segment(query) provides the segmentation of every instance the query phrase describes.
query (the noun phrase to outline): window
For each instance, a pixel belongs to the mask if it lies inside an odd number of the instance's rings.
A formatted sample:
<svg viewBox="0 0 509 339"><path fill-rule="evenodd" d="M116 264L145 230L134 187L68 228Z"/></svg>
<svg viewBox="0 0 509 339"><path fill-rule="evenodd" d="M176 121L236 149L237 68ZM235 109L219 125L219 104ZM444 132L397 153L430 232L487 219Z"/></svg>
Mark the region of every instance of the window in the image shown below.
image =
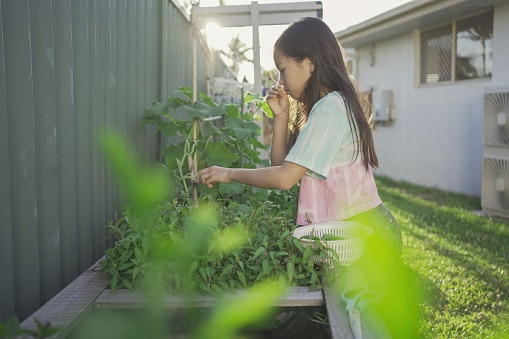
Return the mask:
<svg viewBox="0 0 509 339"><path fill-rule="evenodd" d="M481 14L453 22L436 28L421 32L420 55L421 59L420 68L420 84L427 84L491 77L493 52L492 48L493 28L493 10Z"/></svg>
<svg viewBox="0 0 509 339"><path fill-rule="evenodd" d="M429 31L421 33L421 83L434 83L451 80L452 50L452 24L444 26Z"/></svg>

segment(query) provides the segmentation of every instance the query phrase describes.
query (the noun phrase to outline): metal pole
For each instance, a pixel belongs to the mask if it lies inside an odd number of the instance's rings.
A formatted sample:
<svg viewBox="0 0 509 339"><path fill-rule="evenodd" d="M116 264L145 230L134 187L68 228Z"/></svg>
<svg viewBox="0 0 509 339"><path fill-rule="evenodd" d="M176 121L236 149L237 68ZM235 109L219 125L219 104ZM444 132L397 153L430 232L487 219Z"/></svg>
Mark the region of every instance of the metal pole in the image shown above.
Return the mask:
<svg viewBox="0 0 509 339"><path fill-rule="evenodd" d="M197 31L198 29L196 21L196 5L193 5L191 13L192 29L192 90L193 88L192 98L193 104L197 99L197 43L198 35L197 37L198 32Z"/></svg>
<svg viewBox="0 0 509 339"><path fill-rule="evenodd" d="M193 105L197 100L197 48L198 30L196 22L196 14L195 10L196 6L193 4L191 17L192 25L192 86L193 90L192 95L192 99ZM191 172L191 175L194 179L198 171L198 163L197 154L196 149L192 159L190 155L188 157L188 161ZM195 145L197 141L198 127L198 119L194 117L193 122L193 142ZM193 199L196 205L198 201L198 196L196 184L193 188Z"/></svg>
<svg viewBox="0 0 509 339"><path fill-rule="evenodd" d="M261 94L262 92L261 67L260 64L260 47L259 34L260 16L258 2L254 0L251 4L251 21L253 37L253 52L254 74L254 92Z"/></svg>

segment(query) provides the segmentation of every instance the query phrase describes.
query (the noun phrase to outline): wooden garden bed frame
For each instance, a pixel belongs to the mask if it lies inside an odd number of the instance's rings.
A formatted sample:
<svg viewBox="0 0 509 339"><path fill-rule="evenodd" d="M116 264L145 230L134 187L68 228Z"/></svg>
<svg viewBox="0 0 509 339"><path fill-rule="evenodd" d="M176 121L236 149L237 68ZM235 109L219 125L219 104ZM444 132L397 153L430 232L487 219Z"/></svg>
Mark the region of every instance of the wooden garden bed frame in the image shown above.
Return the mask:
<svg viewBox="0 0 509 339"><path fill-rule="evenodd" d="M93 309L138 309L148 306L142 295L136 291L119 289L114 291L107 289L108 279L99 265L100 259L50 300L20 324L22 328L37 330L34 318L44 324L50 323L51 325L63 329L51 338L65 338ZM331 287L326 287L322 290L311 290L307 286L292 287L274 306L283 307L298 307L325 306L330 326L332 339L354 339L345 309L338 298L338 291L333 291ZM164 307L169 308L198 307L212 307L217 299L210 296L199 296L195 298L193 303L189 304L189 300L184 301L181 297L168 295L165 299ZM233 293L231 297L237 295Z"/></svg>

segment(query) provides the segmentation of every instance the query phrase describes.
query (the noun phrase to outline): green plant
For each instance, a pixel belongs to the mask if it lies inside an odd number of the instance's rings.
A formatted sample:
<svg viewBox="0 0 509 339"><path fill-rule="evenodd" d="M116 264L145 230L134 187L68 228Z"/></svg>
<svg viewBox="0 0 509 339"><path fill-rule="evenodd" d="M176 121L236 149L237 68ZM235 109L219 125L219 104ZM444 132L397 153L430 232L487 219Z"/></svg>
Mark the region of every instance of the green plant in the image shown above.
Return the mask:
<svg viewBox="0 0 509 339"><path fill-rule="evenodd" d="M39 339L51 337L61 331L61 328L55 327L48 323L46 324L41 323L39 320L34 318L34 322L36 323L37 329L25 329L21 328L20 324L17 317L13 317L4 322L0 322L0 338L6 338L4 339L15 338L34 338Z"/></svg>
<svg viewBox="0 0 509 339"><path fill-rule="evenodd" d="M186 202L175 201L162 203L149 215L140 220L126 211L123 217L109 227L116 240L115 246L106 251L106 260L101 263L111 276L111 288L142 288L145 282L143 278L148 274L156 261L161 264L158 276L161 286L171 293L183 292L183 287L189 287L189 281L202 293L219 294L239 288L245 288L265 279L284 275L290 284L302 285L321 286L320 271L317 271L311 259L312 248L302 248L300 242L291 235L294 228L294 214L292 210L281 210L279 206L268 201L250 200L249 205L232 202L226 207L212 200L200 199L200 209L196 209L189 198ZM181 262L183 267L177 267L174 261ZM203 211L205 204L208 205L207 212ZM208 220L205 225L198 220Z"/></svg>
<svg viewBox="0 0 509 339"><path fill-rule="evenodd" d="M167 314L160 303L164 298L163 292L178 293L184 297L191 297L197 293L205 293L219 295L232 289L242 288L246 292L211 309L209 316L183 332L187 337L198 338L236 338L246 327L264 320L271 312L274 301L283 294L287 286L305 280L312 271L311 281L320 282L310 259L305 261L298 242L294 241L287 230L293 228L293 204L287 204L289 210L274 214L275 204L252 195L248 203L243 204L231 199L217 199L211 195L204 195L197 201L184 191L170 199L164 199L167 188L160 185L161 179L168 175L167 171L155 171L140 165L126 169L132 162L132 156L116 134L108 134L103 137L104 150L120 180L135 180L124 184L129 188L131 204L126 207L123 217L109 227L116 238L115 245L106 251L106 259L100 262L111 278L110 282L113 289L123 287L136 288L148 297L150 308L141 314L104 312L91 314L72 336L76 338L137 338L141 336L161 338L175 332L175 327L183 324L179 319ZM260 228L266 229L265 235L260 232ZM139 198L140 193L147 202ZM259 224L252 221L265 221ZM285 194L289 198L294 195Z"/></svg>
<svg viewBox="0 0 509 339"><path fill-rule="evenodd" d="M192 200L189 183L193 178L194 163L198 162L199 167L210 165L254 167L267 164L259 156L259 149L266 149L256 139L260 132L251 114L241 114L238 105L214 104L205 94L200 93L196 102L192 103L190 88L180 88L166 103L154 103L147 109L142 124L153 124L173 142L161 149L165 166L173 175L177 194L167 201L162 201L140 217L134 213L132 206L127 207L122 218L108 225L116 245L107 250L102 266L111 275L111 288L143 288L147 281L152 284L156 282L172 293L184 292L185 287L204 293L220 294L233 289L249 287L258 282L283 276L289 284L320 286L323 272L317 270L311 258L311 248L303 248L298 240L292 237L296 207L297 187L290 191L262 190L238 184L222 184L216 189L200 188L200 198ZM210 117L225 116L224 127L215 126Z"/></svg>
<svg viewBox="0 0 509 339"><path fill-rule="evenodd" d="M267 117L272 118L273 118L273 113L271 109L266 101L264 97L257 93L255 93L247 92L244 101L245 104L252 103L254 103L257 109L257 110L261 110Z"/></svg>
<svg viewBox="0 0 509 339"><path fill-rule="evenodd" d="M202 92L198 93L196 102L192 103L192 88L183 87L178 90L165 103L155 102L147 108L142 119L142 126L149 124L154 125L163 134L167 141L161 152L165 165L175 173L178 194L183 189L187 195L189 190L188 185L194 179L193 173L196 169L214 165L226 167L243 167L250 168L269 165L268 161L259 157L261 150L267 150L266 146L259 142L260 128L255 122L256 116L249 113L242 113L238 105L225 103L217 104ZM203 186L199 189L208 195L215 194L223 198L229 198L233 195L242 194L244 198L262 191L258 189L237 183L219 184L217 188L210 189Z"/></svg>

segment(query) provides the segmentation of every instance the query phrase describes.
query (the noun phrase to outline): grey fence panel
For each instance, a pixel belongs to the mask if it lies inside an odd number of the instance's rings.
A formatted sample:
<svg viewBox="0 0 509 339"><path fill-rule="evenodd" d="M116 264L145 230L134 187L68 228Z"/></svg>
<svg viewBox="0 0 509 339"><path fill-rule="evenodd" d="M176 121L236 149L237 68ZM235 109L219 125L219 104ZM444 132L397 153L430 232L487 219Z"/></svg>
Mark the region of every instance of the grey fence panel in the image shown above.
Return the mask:
<svg viewBox="0 0 509 339"><path fill-rule="evenodd" d="M178 86L192 86L192 30L188 19L171 1L165 0L0 0L0 312L0 322L13 315L24 319L103 255L108 244L106 224L119 216L124 202L119 195L116 181L100 148L98 140L102 131L109 128L121 132L144 161L156 161L158 153L158 136L153 127L138 128L144 109L156 100L165 100ZM205 92L205 55L199 47L198 55L199 89Z"/></svg>
<svg viewBox="0 0 509 339"><path fill-rule="evenodd" d="M90 86L90 96L95 99L90 101L90 118L92 129L92 141L97 138L96 134L99 126L103 126L102 118L105 113L103 109L104 96L102 88L103 84L102 78L104 70L104 64L102 54L102 48L103 32L105 24L101 19L101 8L100 3L96 0L89 0L89 49L90 77L90 84L100 84L100 86ZM104 225L100 225L106 218L104 206L104 195L103 188L106 183L102 180L103 176L102 170L103 166L100 150L98 147L90 147L90 186L92 189L90 198L91 204L91 222L90 226L91 232L92 253L93 257L100 257L104 250L102 243L106 235Z"/></svg>
<svg viewBox="0 0 509 339"><path fill-rule="evenodd" d="M54 202L58 200L57 145L55 76L54 69L54 42L52 22L53 15L52 6L46 6L44 2L36 1L29 7L31 20L30 29L32 56L32 68L33 88L32 92L33 98L33 114L35 138L36 184L36 211L38 239L39 244L40 288L41 299L46 300L59 291L61 286L59 281L55 282L54 277L60 276L60 252L58 211Z"/></svg>
<svg viewBox="0 0 509 339"><path fill-rule="evenodd" d="M4 28L4 22L2 14L5 10L1 1L0 4L0 160L1 168L0 175L0 204L1 208L0 215L0 268L2 272L0 280L0 320L14 313L14 279L13 275L14 267L12 223L11 204L11 180L9 155L10 151L10 147L8 131L9 117L7 113L7 90L5 68Z"/></svg>
<svg viewBox="0 0 509 339"><path fill-rule="evenodd" d="M115 24L104 24L102 48L103 68L103 96L104 94L103 105L104 113L102 122L106 128L114 128L117 124L117 114L113 113L119 111L117 105L117 81L116 77L117 71L117 60L122 55L117 55L116 44L117 29ZM110 220L114 218L112 212L116 210L118 202L118 197L114 186L105 184L103 190L106 215L106 219ZM115 0L109 0L107 1L102 1L102 23L109 23L107 22L116 23L116 11ZM103 169L102 174L102 178L105 183L111 182L114 178L107 169Z"/></svg>
<svg viewBox="0 0 509 339"><path fill-rule="evenodd" d="M37 215L37 199L36 182L37 176L34 116L33 77L32 68L30 26L31 28L29 1L4 1L2 5L2 17L4 28L4 51L6 82L6 100L8 116L9 155L8 160L11 176L11 200L13 256L14 269L12 273L15 284L14 297L20 313L25 314L38 305L40 298L40 271L38 254L39 250Z"/></svg>
<svg viewBox="0 0 509 339"><path fill-rule="evenodd" d="M76 248L78 252L78 266L80 271L84 270L90 262L88 258L93 258L92 244L90 227L92 223L91 218L91 192L92 188L90 168L91 157L90 156L91 148L95 146L91 136L92 128L90 119L91 101L97 99L90 96L91 87L90 76L89 43L89 1L73 0L71 14L72 19L73 57L73 91L75 124L74 126L76 147L74 159L76 168L77 215L78 242Z"/></svg>
<svg viewBox="0 0 509 339"><path fill-rule="evenodd" d="M56 109L57 147L58 175L58 200L54 203L58 204L58 215L60 230L60 248L61 254L60 265L60 284L63 286L79 274L80 270L78 263L78 227L76 169L75 157L76 143L75 137L74 92L73 86L74 82L73 58L72 13L71 1L53 1L54 13L53 29L55 42L54 49L55 77Z"/></svg>
<svg viewBox="0 0 509 339"><path fill-rule="evenodd" d="M137 54L137 58L145 67L138 68L136 86L136 91L143 95L144 101L150 103L154 100L161 99L161 90L163 73L161 64L162 60L162 31L166 27L163 21L164 5L160 10L155 11L155 5L152 1L145 5L145 1L138 0L137 14L139 18L150 13L157 13L157 16L149 20L140 21L144 25L144 29L137 30L138 34L137 41L141 42L136 50ZM157 134L154 128L145 127L145 138L142 142L146 149L151 149L152 153L147 152L146 156L152 158L157 158L157 141L152 137ZM133 128L140 128L137 121ZM146 34L146 32L155 32L158 34ZM180 15L180 21L186 19ZM158 96L153 96L155 92ZM169 4L165 1L164 3Z"/></svg>
<svg viewBox="0 0 509 339"><path fill-rule="evenodd" d="M192 52L192 42L193 36L192 29L187 20L183 20L182 16L177 8L171 7L163 19L163 52L163 68L166 78L162 87L164 92L162 95L163 99L167 99L178 87L185 86L192 86L193 65ZM198 91L206 92L207 75L206 70L206 55L200 44L198 44L197 59ZM210 62L212 64L211 69L217 69L222 75L225 65L215 59Z"/></svg>

